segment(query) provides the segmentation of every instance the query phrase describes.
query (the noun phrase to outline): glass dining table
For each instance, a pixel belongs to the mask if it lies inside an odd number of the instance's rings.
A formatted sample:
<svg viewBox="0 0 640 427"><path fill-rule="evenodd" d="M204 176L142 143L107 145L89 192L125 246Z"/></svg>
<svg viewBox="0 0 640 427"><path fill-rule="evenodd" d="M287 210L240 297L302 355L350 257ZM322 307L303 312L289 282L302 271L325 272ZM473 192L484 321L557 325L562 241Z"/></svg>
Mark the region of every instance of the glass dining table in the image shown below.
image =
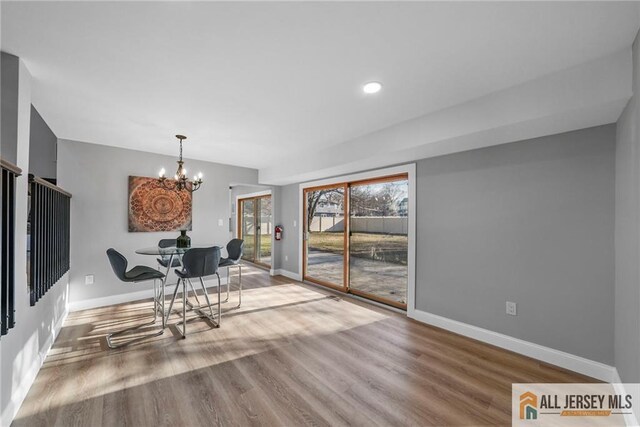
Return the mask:
<svg viewBox="0 0 640 427"><path fill-rule="evenodd" d="M162 327L165 328L170 314L165 309L165 289L167 280L173 264L176 258L181 260L182 256L189 250L195 248L207 248L216 247L221 248L220 246L213 244L207 245L193 245L187 248L169 247L164 247L154 246L137 249L135 253L142 255L154 256L159 257L167 262L167 268L160 287L154 296L157 303L156 305L160 311L162 319ZM189 310L193 309L197 310L200 315L208 318L209 316L200 311L201 305L195 306L188 302ZM190 281L189 283L197 300L197 294Z"/></svg>

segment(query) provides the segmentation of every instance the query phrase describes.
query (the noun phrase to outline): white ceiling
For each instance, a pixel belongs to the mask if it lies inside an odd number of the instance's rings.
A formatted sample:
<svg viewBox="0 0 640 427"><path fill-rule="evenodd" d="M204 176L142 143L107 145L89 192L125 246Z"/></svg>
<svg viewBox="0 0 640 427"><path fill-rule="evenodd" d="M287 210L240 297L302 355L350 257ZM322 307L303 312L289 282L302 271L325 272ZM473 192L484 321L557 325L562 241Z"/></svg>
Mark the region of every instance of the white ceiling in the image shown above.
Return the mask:
<svg viewBox="0 0 640 427"><path fill-rule="evenodd" d="M33 103L58 137L176 155L175 133L185 133L189 138L185 145L185 157L264 169L305 159L305 168L313 168L313 154L406 120L435 112L629 48L639 27L638 6L630 2L425 3L413 2L241 3L141 2L1 2L1 49L21 57L33 75ZM362 95L361 84L371 80L384 82L383 92L373 96Z"/></svg>

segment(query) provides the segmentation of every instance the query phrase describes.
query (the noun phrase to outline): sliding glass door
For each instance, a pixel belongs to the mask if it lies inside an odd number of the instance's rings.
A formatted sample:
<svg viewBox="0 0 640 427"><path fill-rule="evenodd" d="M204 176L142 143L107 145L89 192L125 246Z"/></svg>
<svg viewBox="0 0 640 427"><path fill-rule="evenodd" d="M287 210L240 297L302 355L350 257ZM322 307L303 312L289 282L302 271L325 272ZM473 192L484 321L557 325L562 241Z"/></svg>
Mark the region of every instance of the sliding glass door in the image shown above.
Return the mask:
<svg viewBox="0 0 640 427"><path fill-rule="evenodd" d="M304 189L304 226L303 267L304 279L400 308L406 309L408 274L408 175L397 175L364 181L349 182L326 187Z"/></svg>
<svg viewBox="0 0 640 427"><path fill-rule="evenodd" d="M238 237L244 240L244 249L242 258L251 262L255 261L255 250L256 246L255 242L256 238L255 199L248 199L244 200L239 200L240 225Z"/></svg>
<svg viewBox="0 0 640 427"><path fill-rule="evenodd" d="M272 214L272 204L270 195L254 197L238 200L238 237L244 240L244 244L243 259L268 267L271 265L271 254Z"/></svg>
<svg viewBox="0 0 640 427"><path fill-rule="evenodd" d="M408 217L407 213L408 195L408 179L395 177L388 179L383 179L350 184L350 212L349 221L350 227L349 262L349 289L353 293L399 307L406 307L408 272L407 264L408 248Z"/></svg>
<svg viewBox="0 0 640 427"><path fill-rule="evenodd" d="M305 214L303 255L305 275L305 279L344 291L346 282L345 278L346 266L345 257L347 241L345 231L345 185L306 189L304 193Z"/></svg>
<svg viewBox="0 0 640 427"><path fill-rule="evenodd" d="M257 262L269 266L271 265L271 255L272 251L271 244L272 243L271 236L273 231L272 212L272 201L271 196L266 196L264 197L257 198L257 203L256 210L257 216L256 218L258 222L256 238L256 252Z"/></svg>

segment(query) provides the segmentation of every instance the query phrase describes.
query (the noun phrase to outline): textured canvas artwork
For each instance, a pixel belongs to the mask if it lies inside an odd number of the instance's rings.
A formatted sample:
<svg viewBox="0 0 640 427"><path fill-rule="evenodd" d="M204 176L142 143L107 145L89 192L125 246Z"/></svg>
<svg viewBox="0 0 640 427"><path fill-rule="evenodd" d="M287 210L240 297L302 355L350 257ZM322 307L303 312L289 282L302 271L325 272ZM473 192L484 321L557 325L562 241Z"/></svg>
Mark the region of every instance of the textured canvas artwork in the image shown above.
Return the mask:
<svg viewBox="0 0 640 427"><path fill-rule="evenodd" d="M168 190L158 184L157 178L129 176L129 201L128 224L130 232L149 232L191 230L192 226L192 194L188 191L182 191Z"/></svg>

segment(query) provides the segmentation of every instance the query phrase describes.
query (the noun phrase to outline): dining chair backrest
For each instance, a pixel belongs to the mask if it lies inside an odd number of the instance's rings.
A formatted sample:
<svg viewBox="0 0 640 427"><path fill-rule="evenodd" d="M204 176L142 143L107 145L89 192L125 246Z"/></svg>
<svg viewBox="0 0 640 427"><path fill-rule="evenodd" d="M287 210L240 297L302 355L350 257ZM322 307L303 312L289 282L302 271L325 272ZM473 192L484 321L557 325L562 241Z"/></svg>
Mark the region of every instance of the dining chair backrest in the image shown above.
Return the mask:
<svg viewBox="0 0 640 427"><path fill-rule="evenodd" d="M236 262L240 260L243 254L243 250L244 242L242 239L236 239L229 241L226 247L228 255L228 259L232 261Z"/></svg>
<svg viewBox="0 0 640 427"><path fill-rule="evenodd" d="M161 239L158 243L158 247L160 248L164 248L175 247L177 244L177 239Z"/></svg>
<svg viewBox="0 0 640 427"><path fill-rule="evenodd" d="M109 259L112 268L115 274L119 279L123 281L127 281L125 274L127 268L128 262L126 258L120 253L116 250L110 247L107 251L107 255Z"/></svg>
<svg viewBox="0 0 640 427"><path fill-rule="evenodd" d="M158 243L158 247L162 249L176 247L177 245L177 239L161 239ZM170 255L164 254L160 254L162 260L166 262L170 260Z"/></svg>
<svg viewBox="0 0 640 427"><path fill-rule="evenodd" d="M221 255L220 248L216 246L208 248L193 248L186 251L182 258L182 264L187 277L190 278L204 277L213 275L217 273Z"/></svg>

